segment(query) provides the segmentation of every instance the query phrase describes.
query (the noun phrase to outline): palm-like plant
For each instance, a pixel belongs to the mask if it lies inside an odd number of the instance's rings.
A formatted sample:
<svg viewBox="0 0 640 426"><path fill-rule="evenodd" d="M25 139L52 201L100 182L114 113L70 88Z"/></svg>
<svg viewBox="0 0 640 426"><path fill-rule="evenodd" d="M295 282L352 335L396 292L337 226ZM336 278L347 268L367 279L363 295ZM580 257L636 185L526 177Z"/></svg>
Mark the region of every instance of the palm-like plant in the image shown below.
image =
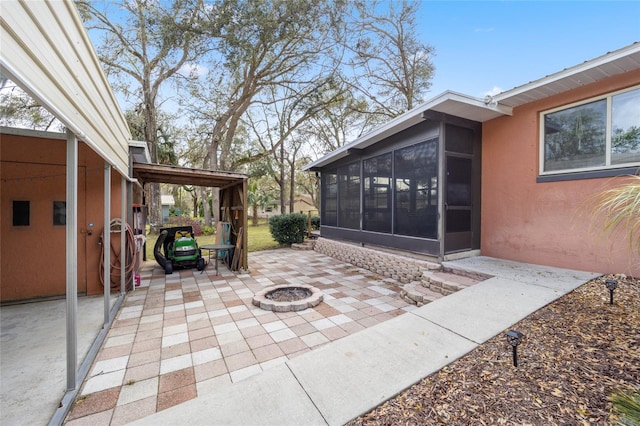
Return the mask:
<svg viewBox="0 0 640 426"><path fill-rule="evenodd" d="M631 390L626 391L618 391L612 395L611 400L613 404L613 412L618 418L617 425L634 426L640 425L640 392Z"/></svg>
<svg viewBox="0 0 640 426"><path fill-rule="evenodd" d="M592 198L595 205L593 212L593 224L598 223L604 233L612 237L622 236L628 239L630 251L634 251L640 254L640 176L637 175L633 176L629 176L627 182L599 193Z"/></svg>

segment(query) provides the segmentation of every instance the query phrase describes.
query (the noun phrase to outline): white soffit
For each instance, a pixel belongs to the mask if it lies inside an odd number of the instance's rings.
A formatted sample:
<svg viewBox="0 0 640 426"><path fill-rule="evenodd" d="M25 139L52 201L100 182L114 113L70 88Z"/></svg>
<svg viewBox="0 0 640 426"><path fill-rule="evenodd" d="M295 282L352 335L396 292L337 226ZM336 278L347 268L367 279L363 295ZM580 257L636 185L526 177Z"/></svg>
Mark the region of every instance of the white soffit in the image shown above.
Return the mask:
<svg viewBox="0 0 640 426"><path fill-rule="evenodd" d="M640 69L640 42L633 44L583 63L496 95L494 99L502 105L515 107L542 99L590 84L624 73Z"/></svg>
<svg viewBox="0 0 640 426"><path fill-rule="evenodd" d="M127 124L110 87L85 29L72 1L48 1L2 0L0 4L0 70L44 106L106 161L116 168L121 175L128 176L128 143L131 137Z"/></svg>

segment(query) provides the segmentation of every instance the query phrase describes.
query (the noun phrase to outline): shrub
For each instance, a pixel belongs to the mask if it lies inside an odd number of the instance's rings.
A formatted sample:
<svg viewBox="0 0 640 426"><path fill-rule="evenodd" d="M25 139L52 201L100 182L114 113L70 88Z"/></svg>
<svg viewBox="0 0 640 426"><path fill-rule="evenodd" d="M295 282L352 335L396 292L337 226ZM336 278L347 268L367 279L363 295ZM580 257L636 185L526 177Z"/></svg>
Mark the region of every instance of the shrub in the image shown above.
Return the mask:
<svg viewBox="0 0 640 426"><path fill-rule="evenodd" d="M202 228L203 235L207 236L215 234L216 228L212 226L203 225Z"/></svg>
<svg viewBox="0 0 640 426"><path fill-rule="evenodd" d="M319 230L320 228L320 217L316 215L311 217L311 226L312 230Z"/></svg>
<svg viewBox="0 0 640 426"><path fill-rule="evenodd" d="M197 221L193 218L185 215L175 216L169 217L168 222L162 226L164 227L185 226L192 226L193 232L195 236L203 235L202 225Z"/></svg>
<svg viewBox="0 0 640 426"><path fill-rule="evenodd" d="M299 213L293 213L274 216L269 219L269 227L271 235L275 241L282 245L289 245L293 243L303 243L306 232L307 216Z"/></svg>

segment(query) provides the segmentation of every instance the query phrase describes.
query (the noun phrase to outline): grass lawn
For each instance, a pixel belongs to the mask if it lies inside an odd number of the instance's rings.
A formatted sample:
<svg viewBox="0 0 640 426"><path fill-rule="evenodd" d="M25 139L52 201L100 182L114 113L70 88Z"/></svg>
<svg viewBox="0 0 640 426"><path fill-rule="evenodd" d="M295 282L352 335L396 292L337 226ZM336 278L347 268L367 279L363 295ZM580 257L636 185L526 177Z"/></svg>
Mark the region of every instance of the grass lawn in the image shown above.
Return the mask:
<svg viewBox="0 0 640 426"><path fill-rule="evenodd" d="M278 243L274 241L269 231L269 226L265 221L256 226L252 226L251 223L248 228L248 250L249 252L273 249L278 247ZM147 235L146 250L147 260L154 260L153 249L158 236L159 235ZM215 244L215 235L206 236L202 235L195 238L198 244L198 245Z"/></svg>

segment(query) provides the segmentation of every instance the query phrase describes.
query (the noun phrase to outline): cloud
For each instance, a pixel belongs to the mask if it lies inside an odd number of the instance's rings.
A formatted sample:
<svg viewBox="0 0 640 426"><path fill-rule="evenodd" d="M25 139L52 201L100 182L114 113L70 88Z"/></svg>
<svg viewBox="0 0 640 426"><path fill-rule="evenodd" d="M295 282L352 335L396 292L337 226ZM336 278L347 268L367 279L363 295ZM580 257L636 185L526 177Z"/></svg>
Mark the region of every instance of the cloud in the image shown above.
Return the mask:
<svg viewBox="0 0 640 426"><path fill-rule="evenodd" d="M484 96L494 96L504 91L504 90L497 86L494 86L492 89L484 93Z"/></svg>
<svg viewBox="0 0 640 426"><path fill-rule="evenodd" d="M197 64L184 64L177 73L186 77L193 77L198 78L208 72L208 68Z"/></svg>

